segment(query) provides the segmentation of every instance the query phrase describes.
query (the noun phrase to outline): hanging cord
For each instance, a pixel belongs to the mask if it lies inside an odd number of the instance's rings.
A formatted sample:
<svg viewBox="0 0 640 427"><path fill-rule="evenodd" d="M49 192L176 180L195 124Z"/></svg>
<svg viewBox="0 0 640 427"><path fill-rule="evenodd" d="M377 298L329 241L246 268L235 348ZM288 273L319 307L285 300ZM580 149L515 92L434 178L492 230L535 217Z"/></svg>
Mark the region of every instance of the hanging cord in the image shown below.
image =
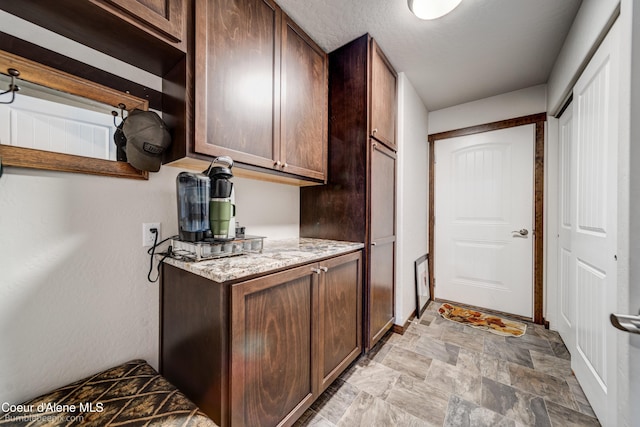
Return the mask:
<svg viewBox="0 0 640 427"><path fill-rule="evenodd" d="M171 245L167 249L167 251L163 252L155 253L155 249L167 241L179 237L176 235L166 238L159 242L158 241L159 234L157 229L153 228L149 231L154 234L154 242L151 248L149 248L147 252L150 256L150 267L147 278L149 282L153 283L157 282L160 276L160 268L165 259L171 255L172 251ZM151 276L153 269L153 263L154 255L159 255L163 256L159 262L157 266L157 274L155 279L152 279Z"/></svg>

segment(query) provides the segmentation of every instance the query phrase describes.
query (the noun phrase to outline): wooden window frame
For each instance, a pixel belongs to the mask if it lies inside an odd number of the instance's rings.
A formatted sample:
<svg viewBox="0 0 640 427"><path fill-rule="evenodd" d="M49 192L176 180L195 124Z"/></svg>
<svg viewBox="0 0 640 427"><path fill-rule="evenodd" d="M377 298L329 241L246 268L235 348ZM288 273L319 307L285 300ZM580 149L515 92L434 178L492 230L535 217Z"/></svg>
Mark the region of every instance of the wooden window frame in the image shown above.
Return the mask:
<svg viewBox="0 0 640 427"><path fill-rule="evenodd" d="M109 105L117 110L122 103L128 111L135 109L148 110L148 101L49 67L4 51L0 51L0 72L8 72L9 67L20 71L19 79L23 80L65 93L78 96ZM0 144L0 161L3 166L8 166L67 172L147 180L149 172L137 170L126 162L101 159ZM15 96L21 96L18 91Z"/></svg>

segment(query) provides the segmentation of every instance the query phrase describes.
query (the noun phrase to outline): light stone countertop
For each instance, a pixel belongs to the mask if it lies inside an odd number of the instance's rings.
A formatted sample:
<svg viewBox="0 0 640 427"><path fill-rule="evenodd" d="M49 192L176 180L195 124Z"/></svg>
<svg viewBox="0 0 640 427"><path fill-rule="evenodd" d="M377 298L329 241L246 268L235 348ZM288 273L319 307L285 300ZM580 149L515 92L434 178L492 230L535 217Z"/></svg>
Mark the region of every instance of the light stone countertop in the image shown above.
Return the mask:
<svg viewBox="0 0 640 427"><path fill-rule="evenodd" d="M363 243L305 238L295 238L291 239L265 239L262 254L247 254L239 256L215 259L196 262L187 262L167 257L163 262L219 283L235 280L260 274L266 274L273 271L355 251L364 247Z"/></svg>

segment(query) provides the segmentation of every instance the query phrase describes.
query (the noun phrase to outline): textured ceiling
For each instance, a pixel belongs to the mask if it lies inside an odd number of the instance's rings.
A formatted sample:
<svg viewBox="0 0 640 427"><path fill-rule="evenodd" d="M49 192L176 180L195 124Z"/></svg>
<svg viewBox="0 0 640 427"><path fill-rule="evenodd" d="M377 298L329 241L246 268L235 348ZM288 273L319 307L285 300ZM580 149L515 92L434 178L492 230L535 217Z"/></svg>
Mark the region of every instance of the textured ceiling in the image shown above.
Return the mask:
<svg viewBox="0 0 640 427"><path fill-rule="evenodd" d="M463 0L460 6L447 16L433 21L422 21L410 13L406 0L277 0L277 2L327 53L367 32L374 37L398 72L404 72L430 111L548 82L550 72L582 0Z"/></svg>

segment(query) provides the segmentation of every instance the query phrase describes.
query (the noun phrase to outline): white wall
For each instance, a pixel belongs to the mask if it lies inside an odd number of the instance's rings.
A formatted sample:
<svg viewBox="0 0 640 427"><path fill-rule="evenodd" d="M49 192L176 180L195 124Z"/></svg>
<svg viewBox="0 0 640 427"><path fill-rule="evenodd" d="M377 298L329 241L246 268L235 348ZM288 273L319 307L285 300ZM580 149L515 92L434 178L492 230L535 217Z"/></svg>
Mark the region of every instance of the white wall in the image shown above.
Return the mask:
<svg viewBox="0 0 640 427"><path fill-rule="evenodd" d="M628 105L627 110L620 108L623 113L621 119L622 138L625 138L628 152L628 187L629 210L625 214L625 222L628 228L619 231L618 238L623 238L628 250L628 257L625 264L628 269L627 282L629 289L628 295L618 295L619 310L624 313L635 315L640 314L640 265L637 261L640 257L640 147L637 143L640 139L640 78L640 8L640 4L633 0L621 0L620 18L622 41L621 45L622 55L621 67L623 71L621 93L623 94L622 105ZM619 355L618 382L625 385L618 389L619 411L619 426L636 426L640 417L640 380L640 336L616 332L629 353Z"/></svg>
<svg viewBox="0 0 640 427"><path fill-rule="evenodd" d="M18 402L96 371L133 358L144 358L157 367L158 341L158 285L147 283L148 257L141 245L141 222L163 222L163 234L175 231L176 211L172 186L177 171L165 167L148 182L11 168L6 168L0 183L0 209L2 216L0 223L0 338L4 344L0 348L0 402Z"/></svg>
<svg viewBox="0 0 640 427"><path fill-rule="evenodd" d="M552 116L557 114L570 93L572 88L588 61L608 30L613 15L621 0L583 0L569 32L552 70L548 82L548 106L547 110Z"/></svg>
<svg viewBox="0 0 640 427"><path fill-rule="evenodd" d="M546 111L546 85L540 85L523 89L439 110L429 112L429 134L431 134L499 121L544 112Z"/></svg>
<svg viewBox="0 0 640 427"><path fill-rule="evenodd" d="M428 112L411 83L403 72L398 74L398 136L399 144L397 164L398 168L397 217L397 252L396 287L396 324L403 325L416 308L416 295L414 265L415 260L428 252L428 125Z"/></svg>
<svg viewBox="0 0 640 427"><path fill-rule="evenodd" d="M141 223L146 222L162 222L162 236L169 236L177 232L175 182L179 169L163 166L159 173L151 173L149 181L143 181L6 167L0 181L0 342L0 402L16 403L129 359L144 358L157 368L159 339L159 303L158 284L147 282L149 258L141 242ZM299 232L299 191L297 187L235 178L238 219L249 233L274 238L297 237ZM161 87L160 79L143 73L143 77L118 63L73 42L43 33L38 28L23 22L20 35L37 44L47 44L55 38L56 50L70 57L77 57L94 66L118 71L122 77L140 81L150 87ZM6 32L12 18L0 11L0 27Z"/></svg>
<svg viewBox="0 0 640 427"><path fill-rule="evenodd" d="M142 181L12 168L6 168L0 182L0 329L0 402L18 402L102 369L133 358L144 358L157 368L159 327L158 285L147 282L149 258L141 244L141 223L146 222L162 222L162 235L167 237L177 232L175 181L179 169L163 166L159 173L150 175L150 181ZM239 218L251 233L274 237L298 237L298 188L235 178Z"/></svg>
<svg viewBox="0 0 640 427"><path fill-rule="evenodd" d="M242 226L246 226L246 234L265 236L271 239L294 237L299 237L300 197L300 192L298 187L273 183L240 178L233 178L236 195L237 220Z"/></svg>

